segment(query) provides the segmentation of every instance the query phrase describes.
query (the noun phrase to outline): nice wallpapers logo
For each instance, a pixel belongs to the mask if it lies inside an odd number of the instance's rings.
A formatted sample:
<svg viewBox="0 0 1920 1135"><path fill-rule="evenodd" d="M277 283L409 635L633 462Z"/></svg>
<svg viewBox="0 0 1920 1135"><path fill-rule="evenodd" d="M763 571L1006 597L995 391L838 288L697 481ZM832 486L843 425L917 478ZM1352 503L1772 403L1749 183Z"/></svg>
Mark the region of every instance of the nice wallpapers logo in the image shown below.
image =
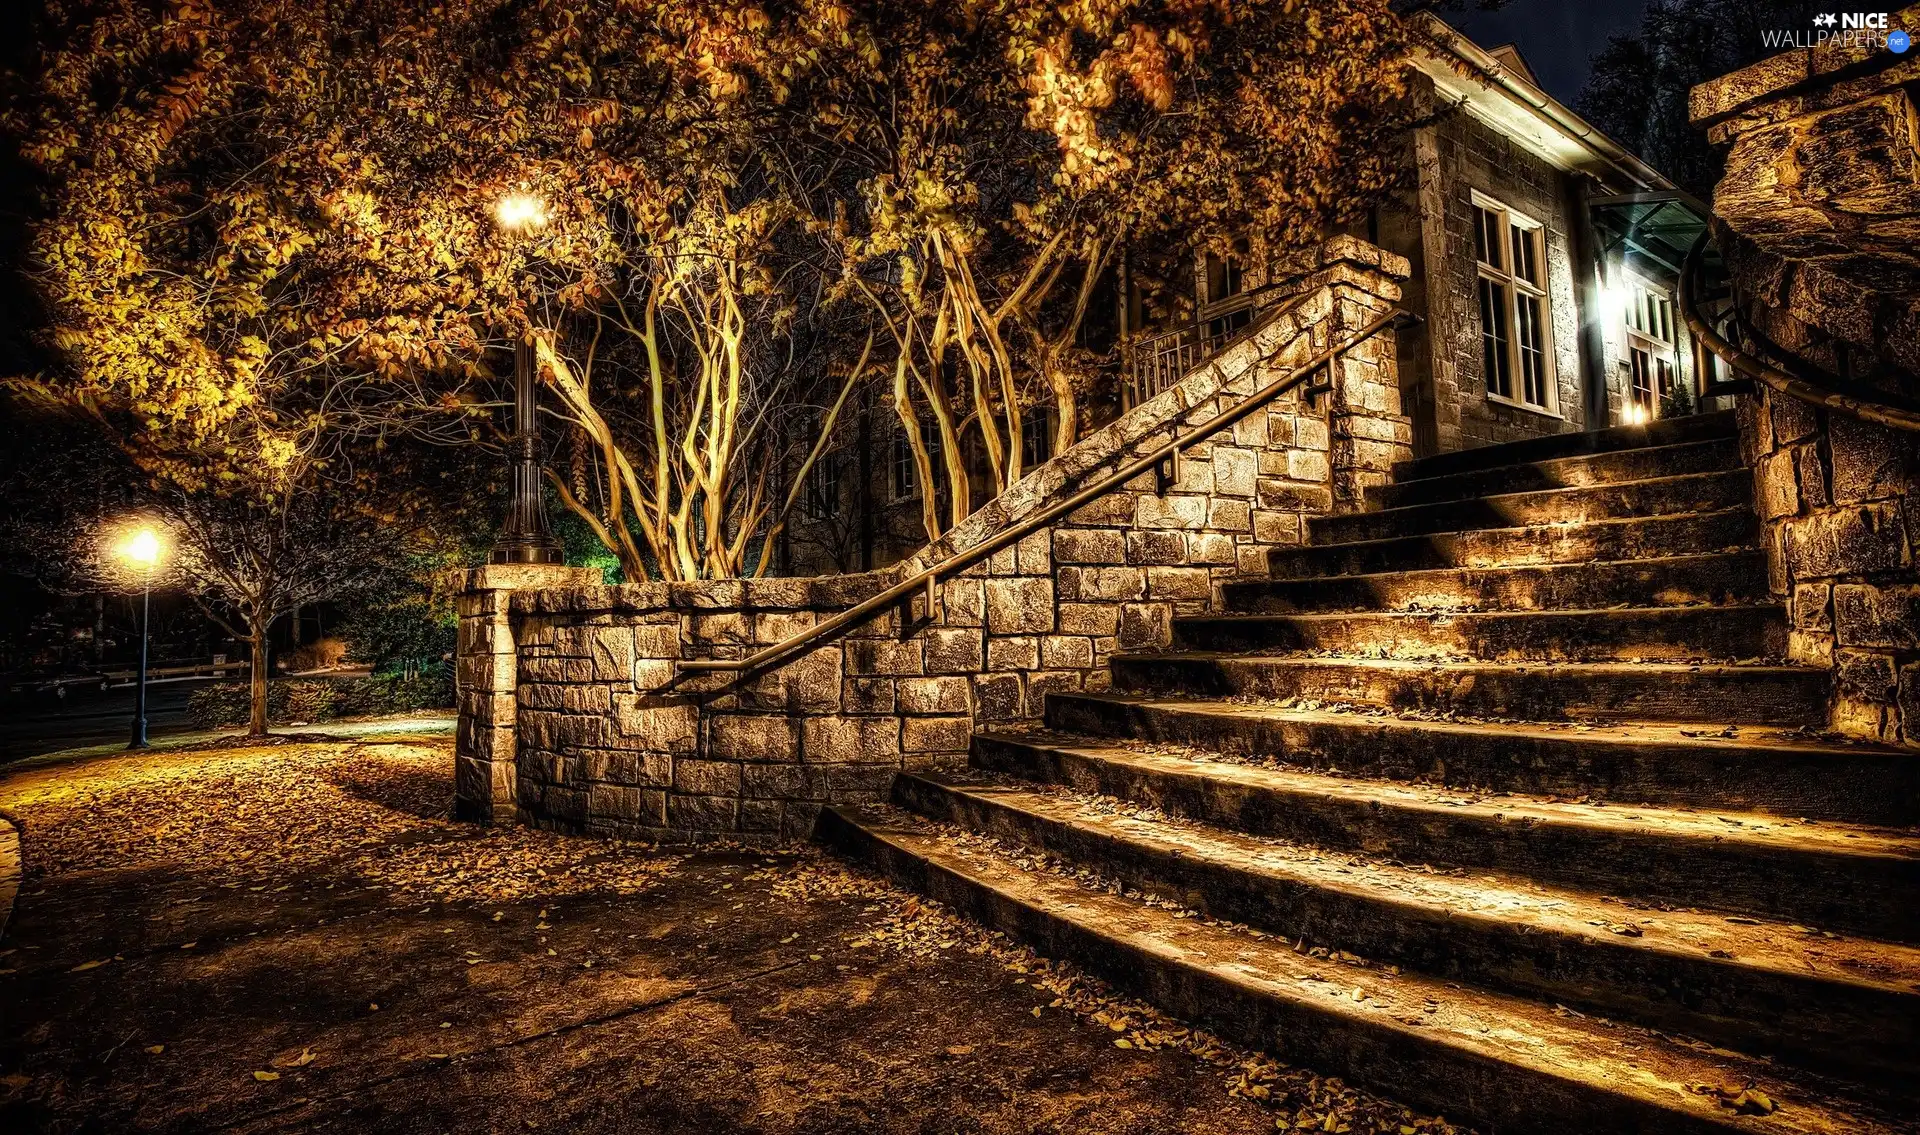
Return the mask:
<svg viewBox="0 0 1920 1135"><path fill-rule="evenodd" d="M1910 46L1910 35L1905 29L1890 29L1888 12L1828 12L1814 15L1811 30L1774 29L1761 32L1763 45L1769 49L1804 48L1833 44L1845 47L1883 48L1897 54L1906 52Z"/></svg>

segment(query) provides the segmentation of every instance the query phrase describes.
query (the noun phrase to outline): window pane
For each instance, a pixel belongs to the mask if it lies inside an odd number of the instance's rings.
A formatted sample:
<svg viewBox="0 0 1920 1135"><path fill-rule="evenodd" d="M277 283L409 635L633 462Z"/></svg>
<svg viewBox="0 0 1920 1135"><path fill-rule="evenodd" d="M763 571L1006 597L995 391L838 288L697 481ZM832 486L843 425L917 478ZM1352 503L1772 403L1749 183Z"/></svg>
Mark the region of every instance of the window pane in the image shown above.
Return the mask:
<svg viewBox="0 0 1920 1135"><path fill-rule="evenodd" d="M1483 362L1486 386L1489 392L1505 397L1512 396L1511 366L1508 347L1508 287L1482 276L1479 280L1479 292L1483 347Z"/></svg>
<svg viewBox="0 0 1920 1135"><path fill-rule="evenodd" d="M1513 253L1513 273L1515 277L1540 287L1535 237L1535 231L1514 224L1510 228Z"/></svg>
<svg viewBox="0 0 1920 1135"><path fill-rule="evenodd" d="M1208 303L1218 302L1228 297L1239 294L1242 289L1243 270L1237 260L1230 258L1224 259L1210 252L1206 257L1207 294L1206 299Z"/></svg>
<svg viewBox="0 0 1920 1135"><path fill-rule="evenodd" d="M1516 299L1515 337L1522 380L1523 401L1544 408L1548 406L1546 383L1546 362L1541 307L1538 297L1521 294Z"/></svg>
<svg viewBox="0 0 1920 1135"><path fill-rule="evenodd" d="M904 433L895 435L892 465L893 494L897 500L914 496L917 490L916 477L917 471L910 441Z"/></svg>
<svg viewBox="0 0 1920 1135"><path fill-rule="evenodd" d="M1053 414L1050 407L1029 407L1022 415L1022 469L1030 469L1044 463L1051 457L1053 422Z"/></svg>
<svg viewBox="0 0 1920 1135"><path fill-rule="evenodd" d="M833 455L821 455L809 471L805 494L806 509L811 516L824 518L832 516L839 511L839 473L837 461Z"/></svg>
<svg viewBox="0 0 1920 1135"><path fill-rule="evenodd" d="M1653 400L1652 369L1652 359L1647 351L1637 346L1630 349L1631 371L1631 396L1634 403L1644 407L1651 407Z"/></svg>
<svg viewBox="0 0 1920 1135"><path fill-rule="evenodd" d="M1476 257L1479 261L1495 268L1504 268L1501 234L1502 226L1500 214L1474 205Z"/></svg>

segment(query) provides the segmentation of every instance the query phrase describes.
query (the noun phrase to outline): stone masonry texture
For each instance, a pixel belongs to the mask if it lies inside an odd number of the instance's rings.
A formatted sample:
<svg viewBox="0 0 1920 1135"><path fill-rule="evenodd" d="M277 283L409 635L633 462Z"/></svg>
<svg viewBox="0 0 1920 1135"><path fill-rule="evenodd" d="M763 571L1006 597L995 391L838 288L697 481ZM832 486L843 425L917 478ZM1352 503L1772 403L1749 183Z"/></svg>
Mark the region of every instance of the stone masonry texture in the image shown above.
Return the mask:
<svg viewBox="0 0 1920 1135"><path fill-rule="evenodd" d="M1336 358L1327 390L1311 395L1299 388L1184 453L1166 486L1149 471L939 584L930 617L923 594L758 674L681 674L680 659L742 657L839 613L927 566L979 545L1236 404L1392 307L1408 269L1404 260L1351 237L1335 237L1292 288L1292 301L1169 389L1041 466L931 547L893 568L859 575L611 586L469 579L460 601L460 812L564 830L679 840L717 838L769 844L805 839L822 804L883 800L897 771L962 766L975 726L1035 719L1048 693L1104 688L1111 654L1167 646L1174 615L1206 611L1223 580L1264 571L1266 548L1301 543L1307 516L1360 509L1363 492L1410 455L1410 425L1401 413L1392 335L1377 335Z"/></svg>

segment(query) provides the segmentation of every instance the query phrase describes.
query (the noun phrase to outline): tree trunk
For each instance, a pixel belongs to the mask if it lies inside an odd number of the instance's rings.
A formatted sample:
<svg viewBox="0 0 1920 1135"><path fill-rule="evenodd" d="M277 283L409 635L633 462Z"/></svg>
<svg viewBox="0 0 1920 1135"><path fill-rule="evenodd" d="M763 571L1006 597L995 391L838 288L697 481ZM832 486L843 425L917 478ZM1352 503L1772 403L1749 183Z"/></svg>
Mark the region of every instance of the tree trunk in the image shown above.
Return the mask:
<svg viewBox="0 0 1920 1135"><path fill-rule="evenodd" d="M255 618L249 621L251 655L250 664L250 699L249 736L265 736L268 732L268 687L267 642L270 619Z"/></svg>

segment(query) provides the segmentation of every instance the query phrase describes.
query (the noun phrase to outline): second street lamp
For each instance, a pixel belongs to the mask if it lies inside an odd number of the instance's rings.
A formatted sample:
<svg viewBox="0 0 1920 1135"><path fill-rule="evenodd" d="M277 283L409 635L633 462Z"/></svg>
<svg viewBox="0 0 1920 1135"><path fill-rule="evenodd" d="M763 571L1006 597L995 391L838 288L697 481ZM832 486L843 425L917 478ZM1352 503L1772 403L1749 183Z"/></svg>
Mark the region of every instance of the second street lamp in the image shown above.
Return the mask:
<svg viewBox="0 0 1920 1135"><path fill-rule="evenodd" d="M492 563L562 564L562 548L550 529L545 508L543 474L539 452L537 373L531 334L523 334L515 344L515 410L511 460L511 493L507 518L489 557ZM545 208L539 198L525 194L513 194L499 200L493 214L502 231L519 234L545 225Z"/></svg>
<svg viewBox="0 0 1920 1135"><path fill-rule="evenodd" d="M121 555L142 572L143 588L140 644L136 683L136 701L129 749L148 749L146 707L150 599L153 574L162 552L160 537L151 527L141 527L120 546Z"/></svg>

